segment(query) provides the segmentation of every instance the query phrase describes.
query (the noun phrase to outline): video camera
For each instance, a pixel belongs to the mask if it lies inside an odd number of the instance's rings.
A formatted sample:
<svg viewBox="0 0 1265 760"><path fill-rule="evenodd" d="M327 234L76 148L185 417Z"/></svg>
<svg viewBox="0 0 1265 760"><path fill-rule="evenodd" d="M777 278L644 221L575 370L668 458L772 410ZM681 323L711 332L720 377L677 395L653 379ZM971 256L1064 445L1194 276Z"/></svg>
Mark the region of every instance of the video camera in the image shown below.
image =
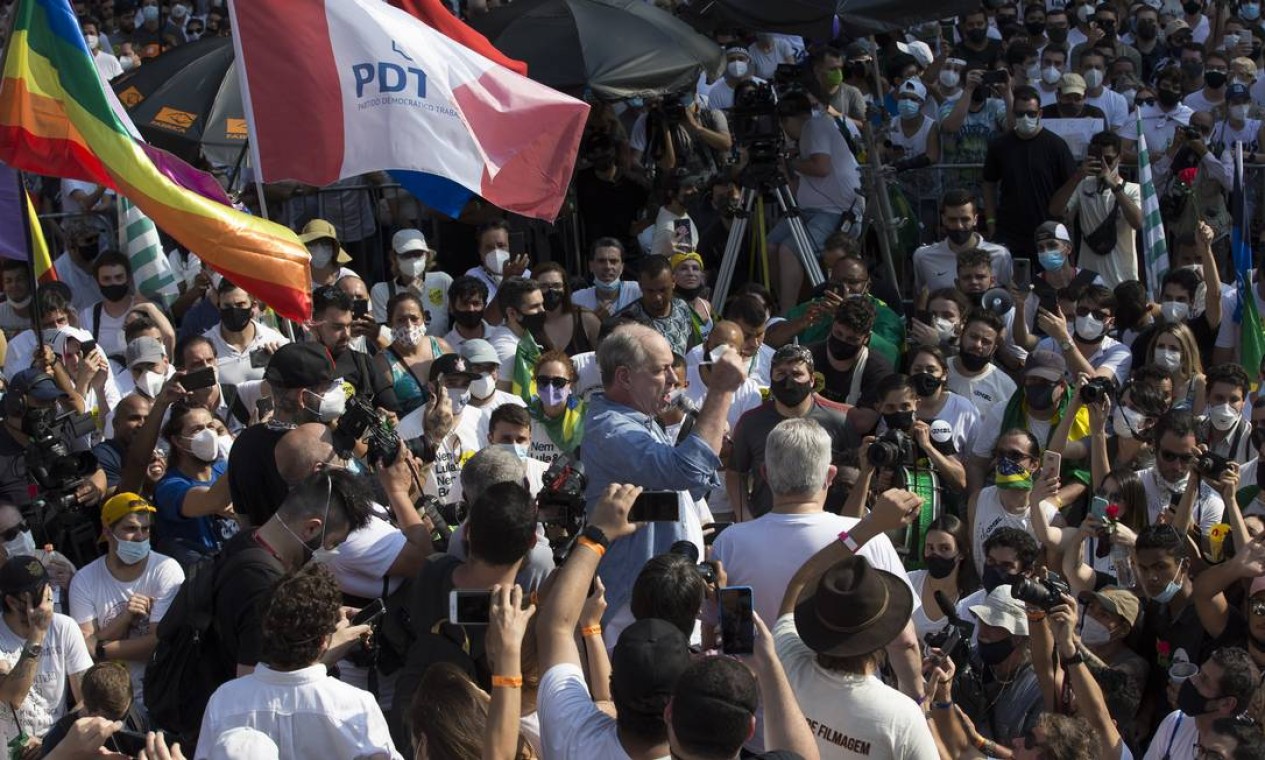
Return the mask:
<svg viewBox="0 0 1265 760"><path fill-rule="evenodd" d="M752 165L776 164L783 150L784 136L777 113L777 94L772 84L765 82L742 87L735 93L735 101L731 111L734 138L738 145L746 150Z"/></svg>
<svg viewBox="0 0 1265 760"><path fill-rule="evenodd" d="M364 440L368 448L366 459L369 464L389 467L395 463L400 454L401 442L394 425L386 415L374 408L368 399L359 395L348 399L344 413L338 420L338 424L332 431L333 445L339 456L348 457L358 441Z"/></svg>
<svg viewBox="0 0 1265 760"><path fill-rule="evenodd" d="M717 575L715 567L712 563L705 561L700 563L698 547L692 542L685 539L674 543L670 548L668 553L684 557L692 563L696 571L708 586L715 586L717 582Z"/></svg>
<svg viewBox="0 0 1265 760"><path fill-rule="evenodd" d="M904 466L915 466L917 451L914 440L906 433L900 430L889 429L869 446L866 452L867 459L875 467L894 468Z"/></svg>
<svg viewBox="0 0 1265 760"><path fill-rule="evenodd" d="M74 491L98 468L97 458L90 452L70 452L66 441L80 438L95 430L95 422L90 415L69 412L58 416L55 408L29 408L24 415L23 426L30 439L24 456L28 474L38 488L36 504L52 510L72 510L79 507ZM47 512L45 518L51 517L52 512Z"/></svg>
<svg viewBox="0 0 1265 760"><path fill-rule="evenodd" d="M1047 611L1062 603L1062 594L1072 595L1070 587L1058 574L1050 572L1047 579L1021 578L1011 583L1011 591L1014 598Z"/></svg>
<svg viewBox="0 0 1265 760"><path fill-rule="evenodd" d="M542 487L537 497L537 506L540 522L544 525L557 559L572 537L577 536L585 523L585 502L584 493L588 484L582 464L563 456L554 460L542 478Z"/></svg>

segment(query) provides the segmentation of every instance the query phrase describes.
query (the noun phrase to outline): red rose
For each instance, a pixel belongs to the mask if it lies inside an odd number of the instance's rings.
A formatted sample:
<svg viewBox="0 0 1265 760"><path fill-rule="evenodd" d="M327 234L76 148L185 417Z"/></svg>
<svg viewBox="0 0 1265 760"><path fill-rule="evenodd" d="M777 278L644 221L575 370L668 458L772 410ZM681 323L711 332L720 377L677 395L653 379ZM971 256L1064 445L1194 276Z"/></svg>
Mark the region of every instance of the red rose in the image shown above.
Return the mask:
<svg viewBox="0 0 1265 760"><path fill-rule="evenodd" d="M1107 506L1105 512L1107 518L1112 521L1116 521L1118 519L1120 512L1120 505L1113 503Z"/></svg>
<svg viewBox="0 0 1265 760"><path fill-rule="evenodd" d="M1192 186L1197 176L1198 171L1198 167L1190 167L1178 172L1178 180L1189 186Z"/></svg>

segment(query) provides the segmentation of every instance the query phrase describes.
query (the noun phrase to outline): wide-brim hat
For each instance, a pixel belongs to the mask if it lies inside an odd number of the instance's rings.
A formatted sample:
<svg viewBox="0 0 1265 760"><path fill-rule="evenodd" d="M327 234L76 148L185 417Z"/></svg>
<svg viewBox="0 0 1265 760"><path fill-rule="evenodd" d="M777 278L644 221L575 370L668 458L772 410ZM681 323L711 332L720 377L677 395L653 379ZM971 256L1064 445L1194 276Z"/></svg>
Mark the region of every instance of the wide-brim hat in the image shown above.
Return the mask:
<svg viewBox="0 0 1265 760"><path fill-rule="evenodd" d="M351 256L343 249L337 236L336 228L327 220L317 218L309 221L304 227L299 235L300 241L306 244L321 240L328 240L332 243L335 253L335 263L344 264L352 261Z"/></svg>
<svg viewBox="0 0 1265 760"><path fill-rule="evenodd" d="M824 573L814 589L799 600L793 613L798 635L809 648L820 654L838 657L856 656L876 651L894 640L910 619L913 607L913 597L907 582L896 575L873 567L864 556L855 555L838 563Z"/></svg>

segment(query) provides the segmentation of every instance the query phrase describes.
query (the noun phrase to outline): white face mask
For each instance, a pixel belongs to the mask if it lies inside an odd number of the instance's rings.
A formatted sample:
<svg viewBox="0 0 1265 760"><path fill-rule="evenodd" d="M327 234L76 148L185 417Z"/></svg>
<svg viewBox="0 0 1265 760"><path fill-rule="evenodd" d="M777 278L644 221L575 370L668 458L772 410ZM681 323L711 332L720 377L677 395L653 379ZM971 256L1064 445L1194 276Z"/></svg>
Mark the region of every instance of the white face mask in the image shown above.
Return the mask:
<svg viewBox="0 0 1265 760"><path fill-rule="evenodd" d="M1041 70L1039 63L1035 63L1025 68L1025 77L1029 83L1035 83L1040 78Z"/></svg>
<svg viewBox="0 0 1265 760"><path fill-rule="evenodd" d="M1099 646L1108 643L1111 639L1112 634L1107 628L1091 616L1086 615L1084 619L1084 624L1080 636L1081 641L1087 646Z"/></svg>
<svg viewBox="0 0 1265 760"><path fill-rule="evenodd" d="M1154 362L1159 366L1173 373L1181 368L1182 355L1180 351L1166 348L1157 347L1154 352Z"/></svg>
<svg viewBox="0 0 1265 760"><path fill-rule="evenodd" d="M1015 131L1022 136L1032 136L1038 131L1039 125L1038 117L1026 116L1015 118Z"/></svg>
<svg viewBox="0 0 1265 760"><path fill-rule="evenodd" d="M11 299L7 302L15 309L25 309L31 302L32 298L28 295L26 299L18 300Z"/></svg>
<svg viewBox="0 0 1265 760"><path fill-rule="evenodd" d="M1112 413L1112 428L1118 437L1129 439L1136 438L1135 433L1141 431L1147 419L1144 414L1124 405L1114 406Z"/></svg>
<svg viewBox="0 0 1265 760"><path fill-rule="evenodd" d="M1249 110L1249 104L1238 104L1229 106L1228 110L1230 118L1235 121L1243 121L1247 119Z"/></svg>
<svg viewBox="0 0 1265 760"><path fill-rule="evenodd" d="M734 79L742 79L747 75L749 67L748 61L740 60L729 61L726 67L726 71L728 76Z"/></svg>
<svg viewBox="0 0 1265 760"><path fill-rule="evenodd" d="M941 342L949 342L955 335L955 326L953 322L947 319L940 317L932 317L932 325L936 330Z"/></svg>
<svg viewBox="0 0 1265 760"><path fill-rule="evenodd" d="M1096 69L1087 69L1083 74L1087 88L1092 89L1099 87L1104 82L1104 75L1103 71Z"/></svg>
<svg viewBox="0 0 1265 760"><path fill-rule="evenodd" d="M326 241L309 243L308 249L312 259L312 265L317 268L327 268L333 260L334 251L332 244Z"/></svg>
<svg viewBox="0 0 1265 760"><path fill-rule="evenodd" d="M121 67L125 72L131 69L134 65L134 60L129 56L123 56L118 59Z"/></svg>
<svg viewBox="0 0 1265 760"><path fill-rule="evenodd" d="M481 401L490 397L496 390L495 380L488 374L484 374L472 382L469 388L472 397Z"/></svg>
<svg viewBox="0 0 1265 760"><path fill-rule="evenodd" d="M521 460L526 460L529 456L529 444L507 443L495 445L515 455Z"/></svg>
<svg viewBox="0 0 1265 760"><path fill-rule="evenodd" d="M1230 403L1226 403L1209 408L1208 413L1209 420L1214 428L1219 431L1224 432L1233 428L1237 420L1241 418L1241 413L1234 409Z"/></svg>
<svg viewBox="0 0 1265 760"><path fill-rule="evenodd" d="M509 261L510 257L509 250L498 248L483 255L485 268L494 275L494 279L498 281L503 274L504 265Z"/></svg>
<svg viewBox="0 0 1265 760"><path fill-rule="evenodd" d="M1075 321L1075 330L1077 337L1087 341L1094 341L1103 335L1105 326L1104 322L1096 318L1091 313L1084 316L1078 316Z"/></svg>
<svg viewBox="0 0 1265 760"><path fill-rule="evenodd" d="M36 546L31 532L28 530L22 532L11 541L6 542L3 544L7 557L11 559L18 556L34 556L36 551Z"/></svg>
<svg viewBox="0 0 1265 760"><path fill-rule="evenodd" d="M425 273L427 261L425 256L413 258L402 258L398 260L398 267L402 276L409 278L415 278Z"/></svg>
<svg viewBox="0 0 1265 760"><path fill-rule="evenodd" d="M1053 66L1046 66L1041 73L1041 78L1044 83L1049 86L1057 85L1062 75L1061 69Z"/></svg>
<svg viewBox="0 0 1265 760"><path fill-rule="evenodd" d="M146 396L151 399L155 399L161 391L166 381L165 375L147 370L142 375L137 384L137 388Z"/></svg>
<svg viewBox="0 0 1265 760"><path fill-rule="evenodd" d="M186 439L189 444L189 449L193 456L204 462L215 462L218 458L219 446L218 435L214 429L204 428Z"/></svg>
<svg viewBox="0 0 1265 760"><path fill-rule="evenodd" d="M99 42L99 36L94 34L85 35L85 40L90 50L94 50L98 48Z"/></svg>
<svg viewBox="0 0 1265 760"><path fill-rule="evenodd" d="M345 411L347 398L343 383L339 382L322 395L317 413L322 421L329 422L343 415Z"/></svg>
<svg viewBox="0 0 1265 760"><path fill-rule="evenodd" d="M424 324L417 324L404 327L392 328L392 338L394 342L406 347L413 347L420 345L426 334L426 329Z"/></svg>
<svg viewBox="0 0 1265 760"><path fill-rule="evenodd" d="M1174 323L1183 322L1189 317L1190 305L1184 302L1172 301L1163 301L1161 304L1161 317L1167 323Z"/></svg>
<svg viewBox="0 0 1265 760"><path fill-rule="evenodd" d="M459 417L469 403L471 396L469 388L459 394L454 394L450 388L448 392L451 402L451 407L454 417Z"/></svg>
<svg viewBox="0 0 1265 760"><path fill-rule="evenodd" d="M957 71L951 70L941 70L939 74L939 82L943 88L952 90L957 88L960 83L960 75Z"/></svg>

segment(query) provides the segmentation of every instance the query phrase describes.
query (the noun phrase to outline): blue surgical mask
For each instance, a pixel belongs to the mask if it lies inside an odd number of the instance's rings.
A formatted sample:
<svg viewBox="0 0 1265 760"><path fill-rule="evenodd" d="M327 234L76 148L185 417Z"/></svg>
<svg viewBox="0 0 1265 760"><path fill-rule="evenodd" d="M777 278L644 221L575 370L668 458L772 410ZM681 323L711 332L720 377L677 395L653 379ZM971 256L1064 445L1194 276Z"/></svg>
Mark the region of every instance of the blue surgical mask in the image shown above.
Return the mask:
<svg viewBox="0 0 1265 760"><path fill-rule="evenodd" d="M127 565L134 565L145 559L150 553L150 541L147 539L140 541L132 541L121 539L116 536L116 554L121 562Z"/></svg>
<svg viewBox="0 0 1265 760"><path fill-rule="evenodd" d="M921 105L916 101L908 99L904 99L897 102L897 106L899 114L903 119L910 119L916 117L921 112Z"/></svg>
<svg viewBox="0 0 1265 760"><path fill-rule="evenodd" d="M1060 269L1066 264L1066 255L1059 249L1048 249L1038 251L1038 260L1044 270L1049 271Z"/></svg>
<svg viewBox="0 0 1265 760"><path fill-rule="evenodd" d="M529 444L507 443L495 444L499 447L514 454L521 460L526 460L529 456Z"/></svg>
<svg viewBox="0 0 1265 760"><path fill-rule="evenodd" d="M1163 591L1151 597L1155 601L1161 604L1168 604L1183 586L1176 578L1172 581L1170 581Z"/></svg>
<svg viewBox="0 0 1265 760"><path fill-rule="evenodd" d="M606 283L600 280L594 279L594 285L595 289L606 293L617 292L621 289L622 280L618 279L610 283Z"/></svg>

